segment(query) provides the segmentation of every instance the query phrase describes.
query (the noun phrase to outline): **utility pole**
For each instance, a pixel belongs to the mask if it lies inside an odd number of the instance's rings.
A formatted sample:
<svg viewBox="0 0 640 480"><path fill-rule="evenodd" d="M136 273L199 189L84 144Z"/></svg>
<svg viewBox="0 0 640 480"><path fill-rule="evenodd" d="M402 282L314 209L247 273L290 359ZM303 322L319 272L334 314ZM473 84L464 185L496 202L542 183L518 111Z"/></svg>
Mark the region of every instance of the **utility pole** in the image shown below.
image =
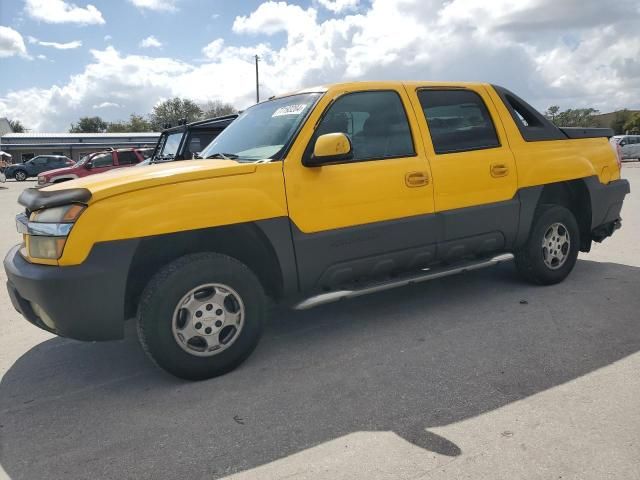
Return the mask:
<svg viewBox="0 0 640 480"><path fill-rule="evenodd" d="M259 84L259 71L258 67L259 57L256 53L255 58L255 64L256 84L256 103L260 103Z"/></svg>

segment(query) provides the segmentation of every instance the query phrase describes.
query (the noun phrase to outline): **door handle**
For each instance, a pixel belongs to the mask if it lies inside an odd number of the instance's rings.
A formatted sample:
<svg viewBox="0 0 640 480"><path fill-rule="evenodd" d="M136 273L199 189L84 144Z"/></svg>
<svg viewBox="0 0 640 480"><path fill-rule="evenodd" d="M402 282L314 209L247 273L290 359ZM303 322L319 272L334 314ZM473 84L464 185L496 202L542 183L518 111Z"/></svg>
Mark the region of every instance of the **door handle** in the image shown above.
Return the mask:
<svg viewBox="0 0 640 480"><path fill-rule="evenodd" d="M499 163L495 163L491 165L490 172L492 177L502 177L508 175L509 171L509 169L507 165Z"/></svg>
<svg viewBox="0 0 640 480"><path fill-rule="evenodd" d="M405 182L408 187L416 187L428 185L429 181L428 176L426 172L418 171L416 172L410 172L405 175Z"/></svg>

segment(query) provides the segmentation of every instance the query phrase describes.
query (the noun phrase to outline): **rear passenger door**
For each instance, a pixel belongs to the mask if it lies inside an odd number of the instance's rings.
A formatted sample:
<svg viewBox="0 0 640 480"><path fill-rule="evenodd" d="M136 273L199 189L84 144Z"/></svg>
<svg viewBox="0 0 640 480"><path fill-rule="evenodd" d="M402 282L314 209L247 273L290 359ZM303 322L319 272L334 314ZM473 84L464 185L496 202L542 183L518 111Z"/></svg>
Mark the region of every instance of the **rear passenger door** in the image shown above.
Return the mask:
<svg viewBox="0 0 640 480"><path fill-rule="evenodd" d="M483 254L508 248L516 236L519 213L519 202L516 197L517 185L517 175L515 161L507 141L506 134L493 105L484 88L419 88L410 92L418 116L433 174L435 211L440 214L443 229L439 247L439 257L448 260L470 255Z"/></svg>

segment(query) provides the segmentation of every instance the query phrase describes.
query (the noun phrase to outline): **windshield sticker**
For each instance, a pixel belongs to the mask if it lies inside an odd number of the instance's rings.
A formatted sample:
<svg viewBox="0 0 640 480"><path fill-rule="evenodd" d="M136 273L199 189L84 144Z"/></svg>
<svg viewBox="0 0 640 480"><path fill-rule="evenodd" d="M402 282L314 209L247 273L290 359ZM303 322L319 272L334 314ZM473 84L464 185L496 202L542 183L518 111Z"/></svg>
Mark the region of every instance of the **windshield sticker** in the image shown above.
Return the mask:
<svg viewBox="0 0 640 480"><path fill-rule="evenodd" d="M272 117L275 117L287 115L298 115L302 113L306 108L308 104L296 104L278 108L272 115Z"/></svg>

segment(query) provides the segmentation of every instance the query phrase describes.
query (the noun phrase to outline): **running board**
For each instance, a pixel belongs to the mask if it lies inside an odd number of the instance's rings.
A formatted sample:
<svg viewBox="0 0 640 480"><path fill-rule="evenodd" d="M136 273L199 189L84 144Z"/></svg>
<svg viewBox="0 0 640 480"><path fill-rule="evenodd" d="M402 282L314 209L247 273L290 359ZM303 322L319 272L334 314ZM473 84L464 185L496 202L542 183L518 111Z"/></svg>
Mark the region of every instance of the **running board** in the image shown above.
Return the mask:
<svg viewBox="0 0 640 480"><path fill-rule="evenodd" d="M396 279L385 282L375 283L360 289L335 291L319 294L304 300L294 305L292 309L299 310L306 310L320 305L334 302L345 299L357 297L399 287L431 280L465 272L476 270L496 265L513 259L513 255L509 253L500 255L486 260L470 262L462 264L450 268L432 269L425 269L426 273L400 279Z"/></svg>

